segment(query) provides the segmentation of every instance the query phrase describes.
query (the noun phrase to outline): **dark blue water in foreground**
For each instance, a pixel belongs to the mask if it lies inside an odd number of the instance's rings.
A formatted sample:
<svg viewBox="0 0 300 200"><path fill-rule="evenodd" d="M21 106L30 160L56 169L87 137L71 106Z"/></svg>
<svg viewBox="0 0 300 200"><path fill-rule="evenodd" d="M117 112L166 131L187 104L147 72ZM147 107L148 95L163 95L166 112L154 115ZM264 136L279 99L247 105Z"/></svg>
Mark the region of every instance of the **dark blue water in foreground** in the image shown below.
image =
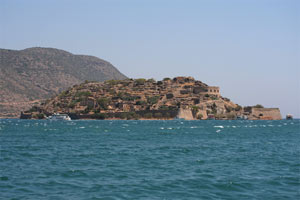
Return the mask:
<svg viewBox="0 0 300 200"><path fill-rule="evenodd" d="M0 120L0 199L171 199L300 199L300 120L288 121L284 120L280 121L83 121L57 122L32 120Z"/></svg>

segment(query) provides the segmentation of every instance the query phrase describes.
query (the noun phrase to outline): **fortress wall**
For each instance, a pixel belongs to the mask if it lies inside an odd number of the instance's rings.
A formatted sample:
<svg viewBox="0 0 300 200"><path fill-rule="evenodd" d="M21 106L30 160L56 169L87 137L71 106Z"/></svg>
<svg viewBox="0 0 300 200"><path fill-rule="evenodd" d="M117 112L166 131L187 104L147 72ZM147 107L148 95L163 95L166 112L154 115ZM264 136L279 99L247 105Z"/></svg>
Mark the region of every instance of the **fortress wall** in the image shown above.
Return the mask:
<svg viewBox="0 0 300 200"><path fill-rule="evenodd" d="M251 115L259 119L264 119L277 120L281 120L282 118L279 108L252 108L252 110Z"/></svg>
<svg viewBox="0 0 300 200"><path fill-rule="evenodd" d="M180 108L177 116L178 118L188 120L194 120L194 119L191 109L187 108L186 109L182 108Z"/></svg>
<svg viewBox="0 0 300 200"><path fill-rule="evenodd" d="M197 114L197 115L201 114L202 115L202 119L205 120L208 118L206 110L199 110Z"/></svg>

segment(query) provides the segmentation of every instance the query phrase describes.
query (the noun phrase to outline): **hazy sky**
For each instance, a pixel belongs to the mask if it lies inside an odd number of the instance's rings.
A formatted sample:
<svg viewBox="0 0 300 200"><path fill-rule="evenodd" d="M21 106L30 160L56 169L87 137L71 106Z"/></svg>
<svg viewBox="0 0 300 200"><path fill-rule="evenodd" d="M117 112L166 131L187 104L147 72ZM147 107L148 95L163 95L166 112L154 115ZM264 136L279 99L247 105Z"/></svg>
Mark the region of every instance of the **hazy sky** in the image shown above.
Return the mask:
<svg viewBox="0 0 300 200"><path fill-rule="evenodd" d="M254 105L260 103L267 107L279 107L283 115L291 113L300 118L300 0L294 0L178 0L108 0L98 1L80 0L76 1L58 0L34 0L0 0L0 48L15 49L22 49L35 46L60 48L78 54L94 55L110 62L126 75L133 78L144 77L159 80L165 77L183 76L192 76L210 85L221 86L221 94L242 105Z"/></svg>

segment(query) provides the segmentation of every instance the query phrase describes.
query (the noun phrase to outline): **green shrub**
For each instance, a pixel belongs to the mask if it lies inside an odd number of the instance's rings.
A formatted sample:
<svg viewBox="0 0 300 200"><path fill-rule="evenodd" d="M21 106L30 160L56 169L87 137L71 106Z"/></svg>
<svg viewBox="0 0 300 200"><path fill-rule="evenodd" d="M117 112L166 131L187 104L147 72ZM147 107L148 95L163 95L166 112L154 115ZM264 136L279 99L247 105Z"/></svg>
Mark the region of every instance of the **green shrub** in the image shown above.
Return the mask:
<svg viewBox="0 0 300 200"><path fill-rule="evenodd" d="M197 106L193 106L195 105L191 106L192 113L194 117L195 117L200 108Z"/></svg>
<svg viewBox="0 0 300 200"><path fill-rule="evenodd" d="M120 99L124 98L122 97L126 95L122 92L118 92L117 94L117 98L118 96Z"/></svg>
<svg viewBox="0 0 300 200"><path fill-rule="evenodd" d="M105 113L104 113L96 113L92 115L92 118L95 119L103 120L108 117L107 116Z"/></svg>
<svg viewBox="0 0 300 200"><path fill-rule="evenodd" d="M171 117L170 113L166 113L165 112L164 117L169 118Z"/></svg>
<svg viewBox="0 0 300 200"><path fill-rule="evenodd" d="M238 104L236 108L235 106L235 111L239 111L243 108L239 105Z"/></svg>
<svg viewBox="0 0 300 200"><path fill-rule="evenodd" d="M34 106L27 111L29 112L36 112L40 109L36 106Z"/></svg>
<svg viewBox="0 0 300 200"><path fill-rule="evenodd" d="M156 104L158 102L159 98L159 96L150 96L152 97L147 97L147 102L151 105Z"/></svg>
<svg viewBox="0 0 300 200"><path fill-rule="evenodd" d="M116 85L120 83L122 81L116 80L108 80L104 82L110 85Z"/></svg>
<svg viewBox="0 0 300 200"><path fill-rule="evenodd" d="M203 117L203 115L202 114L198 114L197 117L197 119L201 120Z"/></svg>
<svg viewBox="0 0 300 200"><path fill-rule="evenodd" d="M162 118L163 114L162 116L162 113L155 113L154 116L156 118Z"/></svg>
<svg viewBox="0 0 300 200"><path fill-rule="evenodd" d="M79 91L81 92L76 92L75 97L86 97L91 96L91 92L89 91Z"/></svg>
<svg viewBox="0 0 300 200"><path fill-rule="evenodd" d="M133 116L128 113L127 112L126 119L129 120L133 119Z"/></svg>
<svg viewBox="0 0 300 200"><path fill-rule="evenodd" d="M44 119L44 114L43 113L39 113L37 114L36 114L35 118L40 119Z"/></svg>
<svg viewBox="0 0 300 200"><path fill-rule="evenodd" d="M98 108L93 110L95 114L96 113L100 113L100 109Z"/></svg>
<svg viewBox="0 0 300 200"><path fill-rule="evenodd" d="M109 89L108 91L110 95L114 96L116 93L114 89Z"/></svg>
<svg viewBox="0 0 300 200"><path fill-rule="evenodd" d="M60 93L59 96L61 98L67 97L71 95L70 94L69 91L64 91Z"/></svg>
<svg viewBox="0 0 300 200"><path fill-rule="evenodd" d="M217 114L217 107L215 103L213 103L212 108L212 112L213 114Z"/></svg>
<svg viewBox="0 0 300 200"><path fill-rule="evenodd" d="M138 120L142 117L140 115L135 113L136 114L132 117L136 120Z"/></svg>
<svg viewBox="0 0 300 200"><path fill-rule="evenodd" d="M74 108L75 107L77 102L75 101L73 101L69 103L68 106L70 108Z"/></svg>
<svg viewBox="0 0 300 200"><path fill-rule="evenodd" d="M152 113L146 113L144 116L144 117L149 119L152 118Z"/></svg>
<svg viewBox="0 0 300 200"><path fill-rule="evenodd" d="M124 119L128 118L127 117L127 113L121 113L119 117L119 118Z"/></svg>
<svg viewBox="0 0 300 200"><path fill-rule="evenodd" d="M88 107L86 107L85 110L82 111L83 114L86 114L90 112L90 108Z"/></svg>
<svg viewBox="0 0 300 200"><path fill-rule="evenodd" d="M195 105L191 106L192 112L198 112L200 108L197 106L193 106Z"/></svg>
<svg viewBox="0 0 300 200"><path fill-rule="evenodd" d="M146 102L144 101L138 101L137 100L136 105L146 105Z"/></svg>
<svg viewBox="0 0 300 200"><path fill-rule="evenodd" d="M165 105L162 105L162 107L161 105L159 109L162 110L169 110L169 107Z"/></svg>
<svg viewBox="0 0 300 200"><path fill-rule="evenodd" d="M133 101L140 98L139 96L130 96L129 94L127 95L122 97L121 99L125 101Z"/></svg>
<svg viewBox="0 0 300 200"><path fill-rule="evenodd" d="M136 120L140 118L140 115L139 115L134 112L125 112L121 113L118 113L114 116L117 118L130 120L132 119L136 119Z"/></svg>
<svg viewBox="0 0 300 200"><path fill-rule="evenodd" d="M168 106L168 110L174 110L179 109L175 106ZM179 106L180 106L180 105L179 104Z"/></svg>
<svg viewBox="0 0 300 200"><path fill-rule="evenodd" d="M87 107L90 112L94 107L90 105L87 106Z"/></svg>
<svg viewBox="0 0 300 200"><path fill-rule="evenodd" d="M164 81L172 80L169 78L167 77L162 80Z"/></svg>
<svg viewBox="0 0 300 200"><path fill-rule="evenodd" d="M126 119L129 120L133 119L135 114L134 112L128 112L130 113L126 113Z"/></svg>
<svg viewBox="0 0 300 200"><path fill-rule="evenodd" d="M126 81L122 81L121 84L125 87L127 87L130 83L131 82L124 80Z"/></svg>
<svg viewBox="0 0 300 200"><path fill-rule="evenodd" d="M157 82L152 78L150 79L148 79L147 82L153 83Z"/></svg>
<svg viewBox="0 0 300 200"><path fill-rule="evenodd" d="M252 107L257 108L263 108L265 107L260 104L258 104Z"/></svg>
<svg viewBox="0 0 300 200"><path fill-rule="evenodd" d="M219 98L216 96L214 95L210 97L212 98L210 99L214 100L218 100Z"/></svg>
<svg viewBox="0 0 300 200"><path fill-rule="evenodd" d="M97 103L98 103L101 109L106 110L108 109L108 104L109 106L110 99L106 98L99 98L98 100L97 98Z"/></svg>
<svg viewBox="0 0 300 200"><path fill-rule="evenodd" d="M143 85L146 81L146 79L141 78L139 79L135 79L135 83L138 85Z"/></svg>

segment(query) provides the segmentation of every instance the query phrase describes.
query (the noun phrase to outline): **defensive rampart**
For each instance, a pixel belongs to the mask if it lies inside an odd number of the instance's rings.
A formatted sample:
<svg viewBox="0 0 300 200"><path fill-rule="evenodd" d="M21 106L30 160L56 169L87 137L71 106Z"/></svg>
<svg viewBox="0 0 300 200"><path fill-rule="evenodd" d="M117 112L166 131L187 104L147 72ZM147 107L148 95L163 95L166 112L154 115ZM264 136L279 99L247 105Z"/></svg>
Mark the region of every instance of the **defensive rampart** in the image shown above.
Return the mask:
<svg viewBox="0 0 300 200"><path fill-rule="evenodd" d="M274 120L281 120L282 118L279 108L254 108L254 106L251 110L251 114L249 119L257 119Z"/></svg>

